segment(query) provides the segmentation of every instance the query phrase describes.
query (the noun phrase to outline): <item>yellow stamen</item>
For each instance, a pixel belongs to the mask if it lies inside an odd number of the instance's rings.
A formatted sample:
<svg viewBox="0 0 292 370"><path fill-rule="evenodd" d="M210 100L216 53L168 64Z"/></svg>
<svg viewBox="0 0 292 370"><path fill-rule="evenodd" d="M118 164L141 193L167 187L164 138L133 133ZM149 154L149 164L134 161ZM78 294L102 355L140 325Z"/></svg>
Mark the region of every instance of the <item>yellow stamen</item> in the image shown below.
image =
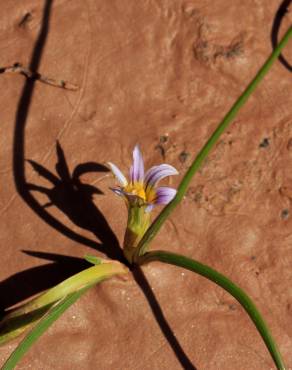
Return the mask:
<svg viewBox="0 0 292 370"><path fill-rule="evenodd" d="M145 202L146 200L146 194L144 188L143 183L138 182L132 183L131 183L127 185L123 190L134 195L136 195L143 199Z"/></svg>
<svg viewBox="0 0 292 370"><path fill-rule="evenodd" d="M156 192L154 188L148 186L146 192L146 198L148 203L153 203L157 195L156 196Z"/></svg>
<svg viewBox="0 0 292 370"><path fill-rule="evenodd" d="M154 188L150 187L147 188L147 191L145 191L145 184L141 182L136 182L134 183L129 183L123 190L128 193L139 196L144 201L148 203L152 203L155 200L156 196L156 192L155 192Z"/></svg>

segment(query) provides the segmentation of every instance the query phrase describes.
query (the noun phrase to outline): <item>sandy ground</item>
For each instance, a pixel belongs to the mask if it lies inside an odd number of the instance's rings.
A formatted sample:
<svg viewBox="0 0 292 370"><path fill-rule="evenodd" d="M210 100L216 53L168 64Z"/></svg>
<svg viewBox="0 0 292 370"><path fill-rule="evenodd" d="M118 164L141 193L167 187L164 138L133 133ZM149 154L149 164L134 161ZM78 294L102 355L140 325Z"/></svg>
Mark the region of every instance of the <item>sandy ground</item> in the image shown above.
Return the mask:
<svg viewBox="0 0 292 370"><path fill-rule="evenodd" d="M51 286L85 267L82 257L87 253L119 258L118 242L122 242L127 208L107 189L115 183L101 165L110 160L126 171L131 161L131 152L137 142L142 148L147 166L164 162L179 168L180 176L168 183L175 187L196 153L272 50L271 36L280 38L291 21L291 12L277 25L276 14L281 4L280 0L214 1L151 0L147 1L90 0L20 1L7 0L1 5L0 26L0 68L18 63L58 82L66 81L79 89L73 91L30 80L17 73L1 73L0 128L0 241L1 255L0 286L1 308L6 308ZM278 343L288 368L292 368L292 206L292 140L291 73L292 51L291 42L283 54L284 62L278 62L223 137L194 180L183 202L166 223L152 247L182 253L210 265L233 279L253 298L266 319ZM20 363L18 369L54 369L147 370L153 369L246 370L273 369L273 363L258 333L244 311L232 297L205 279L177 268L156 263L143 267L144 275L138 272L124 280L116 278L97 286L79 301L45 334ZM1 364L15 347L18 340L0 348Z"/></svg>

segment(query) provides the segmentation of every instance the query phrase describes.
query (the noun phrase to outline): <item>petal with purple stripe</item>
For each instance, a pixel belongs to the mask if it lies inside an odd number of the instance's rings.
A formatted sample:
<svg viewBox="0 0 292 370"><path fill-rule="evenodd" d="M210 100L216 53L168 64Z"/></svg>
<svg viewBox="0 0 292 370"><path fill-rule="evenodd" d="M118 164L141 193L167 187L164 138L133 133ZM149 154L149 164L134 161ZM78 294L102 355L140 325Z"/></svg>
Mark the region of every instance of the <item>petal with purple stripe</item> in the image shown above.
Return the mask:
<svg viewBox="0 0 292 370"><path fill-rule="evenodd" d="M177 191L175 189L168 187L160 187L156 189L156 197L154 201L154 204L161 205L165 205L172 201L175 196Z"/></svg>
<svg viewBox="0 0 292 370"><path fill-rule="evenodd" d="M124 197L125 196L123 191L119 188L111 188L110 186L110 190L111 190L116 194L119 196Z"/></svg>
<svg viewBox="0 0 292 370"><path fill-rule="evenodd" d="M136 145L133 152L133 164L130 169L130 176L132 183L138 182L142 182L144 179L144 164L142 155L140 149L138 145Z"/></svg>
<svg viewBox="0 0 292 370"><path fill-rule="evenodd" d="M145 203L144 199L135 194L130 193L123 190L124 189L116 188L110 188L112 191L118 195L123 197L127 199L130 204L134 205L141 205L145 204Z"/></svg>
<svg viewBox="0 0 292 370"><path fill-rule="evenodd" d="M159 181L166 177L173 175L177 175L178 171L172 166L167 164L160 164L162 165L154 166L148 170L145 176L145 180L146 188L149 186L152 187L156 185Z"/></svg>
<svg viewBox="0 0 292 370"><path fill-rule="evenodd" d="M125 176L124 175L117 166L110 162L107 162L111 170L111 171L114 175L118 181L121 185L123 187L124 187L128 185L128 182Z"/></svg>

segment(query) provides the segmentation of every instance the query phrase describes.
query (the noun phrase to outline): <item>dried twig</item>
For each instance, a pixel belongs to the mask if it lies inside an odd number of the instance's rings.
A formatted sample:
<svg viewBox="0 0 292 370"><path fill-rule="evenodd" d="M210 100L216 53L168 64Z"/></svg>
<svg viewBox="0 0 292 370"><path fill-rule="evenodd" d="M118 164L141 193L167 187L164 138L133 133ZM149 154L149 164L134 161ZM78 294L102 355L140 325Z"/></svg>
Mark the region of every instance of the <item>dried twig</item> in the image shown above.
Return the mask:
<svg viewBox="0 0 292 370"><path fill-rule="evenodd" d="M26 78L40 81L40 82L53 86L65 89L74 91L78 90L78 86L63 80L58 80L44 76L37 72L34 72L24 67L19 63L15 63L13 66L5 67L0 68L0 74L3 73L18 73L25 76Z"/></svg>

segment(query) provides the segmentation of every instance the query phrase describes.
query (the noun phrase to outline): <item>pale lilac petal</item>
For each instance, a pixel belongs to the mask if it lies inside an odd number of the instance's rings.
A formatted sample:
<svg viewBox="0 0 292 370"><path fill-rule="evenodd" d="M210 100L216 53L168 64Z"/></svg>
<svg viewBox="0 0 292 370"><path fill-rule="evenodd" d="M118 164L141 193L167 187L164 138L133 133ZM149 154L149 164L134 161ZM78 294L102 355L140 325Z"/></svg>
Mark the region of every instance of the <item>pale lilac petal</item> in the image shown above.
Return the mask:
<svg viewBox="0 0 292 370"><path fill-rule="evenodd" d="M156 191L156 197L154 201L154 204L161 205L165 205L172 201L175 196L177 191L175 189L168 187L159 187Z"/></svg>
<svg viewBox="0 0 292 370"><path fill-rule="evenodd" d="M132 182L143 182L144 178L144 164L142 155L140 149L138 145L136 145L133 152L133 164L130 169L130 177Z"/></svg>
<svg viewBox="0 0 292 370"><path fill-rule="evenodd" d="M111 190L116 194L119 196L122 196L123 198L124 194L124 193L121 189L117 188L110 188L110 190Z"/></svg>
<svg viewBox="0 0 292 370"><path fill-rule="evenodd" d="M118 188L110 188L112 191L118 195L123 197L127 199L129 203L133 205L136 204L136 205L139 204L141 205L145 203L144 199L140 197L137 195L127 192L122 189Z"/></svg>
<svg viewBox="0 0 292 370"><path fill-rule="evenodd" d="M147 213L151 212L154 207L154 204L148 204L146 208L145 209L146 214Z"/></svg>
<svg viewBox="0 0 292 370"><path fill-rule="evenodd" d="M172 166L167 164L160 164L162 165L154 166L148 170L145 176L145 181L146 187L150 186L151 187L155 186L159 181L166 177L173 175L177 175L178 171Z"/></svg>
<svg viewBox="0 0 292 370"><path fill-rule="evenodd" d="M122 187L124 187L128 185L128 182L125 176L124 175L117 166L110 162L107 162L108 166L109 165L112 172Z"/></svg>

